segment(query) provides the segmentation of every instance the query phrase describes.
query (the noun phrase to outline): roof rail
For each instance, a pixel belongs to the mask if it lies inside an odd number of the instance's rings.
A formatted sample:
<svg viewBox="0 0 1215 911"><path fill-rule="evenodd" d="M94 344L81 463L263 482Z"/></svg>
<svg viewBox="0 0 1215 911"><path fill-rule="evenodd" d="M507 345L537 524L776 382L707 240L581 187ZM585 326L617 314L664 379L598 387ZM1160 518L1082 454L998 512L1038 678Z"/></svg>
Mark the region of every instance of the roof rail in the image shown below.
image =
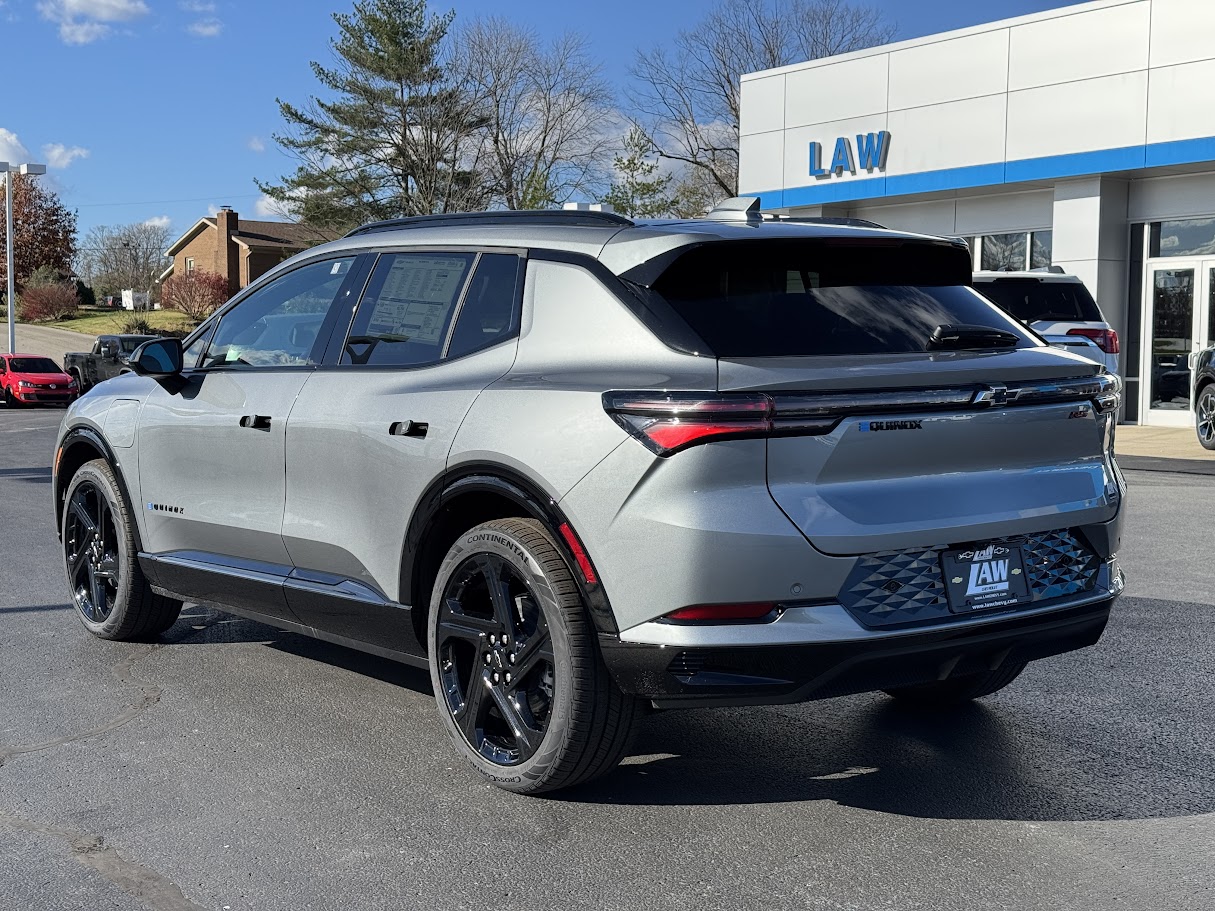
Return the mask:
<svg viewBox="0 0 1215 911"><path fill-rule="evenodd" d="M454 213L405 217L368 223L349 232L345 237L349 237L402 229L464 226L477 225L517 225L579 227L601 227L605 226L628 227L635 225L633 221L615 213L583 210L501 210L503 211Z"/></svg>
<svg viewBox="0 0 1215 911"><path fill-rule="evenodd" d="M754 197L734 197L719 202L705 217L710 220L723 221L800 223L850 226L872 228L882 228L885 226L863 219L831 216L815 217L792 216L760 211L760 198Z"/></svg>

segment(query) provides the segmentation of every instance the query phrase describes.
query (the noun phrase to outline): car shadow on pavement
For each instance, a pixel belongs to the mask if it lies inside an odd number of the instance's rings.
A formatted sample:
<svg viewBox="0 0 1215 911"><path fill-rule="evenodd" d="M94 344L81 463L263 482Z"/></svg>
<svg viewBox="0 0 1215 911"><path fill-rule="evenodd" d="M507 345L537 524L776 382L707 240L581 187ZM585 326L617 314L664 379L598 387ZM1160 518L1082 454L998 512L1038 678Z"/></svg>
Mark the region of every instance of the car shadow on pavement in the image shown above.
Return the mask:
<svg viewBox="0 0 1215 911"><path fill-rule="evenodd" d="M754 718L701 711L670 713L648 720L627 760L614 775L557 797L578 802L644 805L708 805L828 800L851 807L928 819L992 819L1038 821L1088 821L1197 815L1215 812L1215 789L1197 781L1195 770L1175 766L1149 746L1147 769L1141 754L1135 762L1082 740L1061 745L1033 730L1036 720L1010 701L999 704L974 703L939 712L912 709L885 697L872 695L832 701L825 724L813 716L816 703L779 710L756 710Z"/></svg>

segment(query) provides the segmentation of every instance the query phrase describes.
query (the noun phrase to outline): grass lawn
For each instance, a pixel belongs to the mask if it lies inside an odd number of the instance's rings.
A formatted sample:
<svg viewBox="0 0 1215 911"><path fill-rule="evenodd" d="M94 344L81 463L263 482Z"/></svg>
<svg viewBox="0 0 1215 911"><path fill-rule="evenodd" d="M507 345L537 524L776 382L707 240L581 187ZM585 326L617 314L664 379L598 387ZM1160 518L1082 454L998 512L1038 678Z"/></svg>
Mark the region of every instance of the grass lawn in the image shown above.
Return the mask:
<svg viewBox="0 0 1215 911"><path fill-rule="evenodd" d="M75 318L39 324L89 335L114 334L121 333L125 323L136 317L146 320L155 330L186 330L192 327L192 323L178 312L161 310L139 312L103 310L87 310L81 309Z"/></svg>

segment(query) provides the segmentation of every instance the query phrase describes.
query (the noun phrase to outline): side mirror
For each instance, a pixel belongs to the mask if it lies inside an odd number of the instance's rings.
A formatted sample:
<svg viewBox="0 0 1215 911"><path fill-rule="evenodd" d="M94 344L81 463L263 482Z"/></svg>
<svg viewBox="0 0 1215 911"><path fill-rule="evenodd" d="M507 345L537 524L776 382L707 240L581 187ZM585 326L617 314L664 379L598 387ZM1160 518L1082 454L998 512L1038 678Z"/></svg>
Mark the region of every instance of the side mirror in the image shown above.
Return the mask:
<svg viewBox="0 0 1215 911"><path fill-rule="evenodd" d="M135 374L157 377L162 377L180 374L183 368L183 351L180 339L174 338L157 338L144 343L133 352L129 360L129 366Z"/></svg>
<svg viewBox="0 0 1215 911"><path fill-rule="evenodd" d="M107 345L102 345L100 348L100 356L107 358L115 357L116 350L115 348Z"/></svg>

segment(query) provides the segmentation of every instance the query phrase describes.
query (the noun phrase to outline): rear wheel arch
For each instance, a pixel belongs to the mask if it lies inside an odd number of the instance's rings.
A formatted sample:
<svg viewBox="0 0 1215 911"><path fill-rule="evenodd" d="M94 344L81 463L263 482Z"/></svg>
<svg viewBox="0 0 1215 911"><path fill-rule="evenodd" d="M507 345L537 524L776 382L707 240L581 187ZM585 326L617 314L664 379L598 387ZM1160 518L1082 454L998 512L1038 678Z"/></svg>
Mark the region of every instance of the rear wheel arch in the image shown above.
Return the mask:
<svg viewBox="0 0 1215 911"><path fill-rule="evenodd" d="M420 500L407 530L402 556L399 591L401 600L412 605L413 621L419 642L426 643L427 616L432 588L442 562L448 551L462 533L485 522L505 518L531 518L540 521L551 535L579 586L597 632L615 635L619 633L602 584L587 584L559 528L568 521L553 499L517 472L503 466L481 463L466 466L432 484Z"/></svg>

